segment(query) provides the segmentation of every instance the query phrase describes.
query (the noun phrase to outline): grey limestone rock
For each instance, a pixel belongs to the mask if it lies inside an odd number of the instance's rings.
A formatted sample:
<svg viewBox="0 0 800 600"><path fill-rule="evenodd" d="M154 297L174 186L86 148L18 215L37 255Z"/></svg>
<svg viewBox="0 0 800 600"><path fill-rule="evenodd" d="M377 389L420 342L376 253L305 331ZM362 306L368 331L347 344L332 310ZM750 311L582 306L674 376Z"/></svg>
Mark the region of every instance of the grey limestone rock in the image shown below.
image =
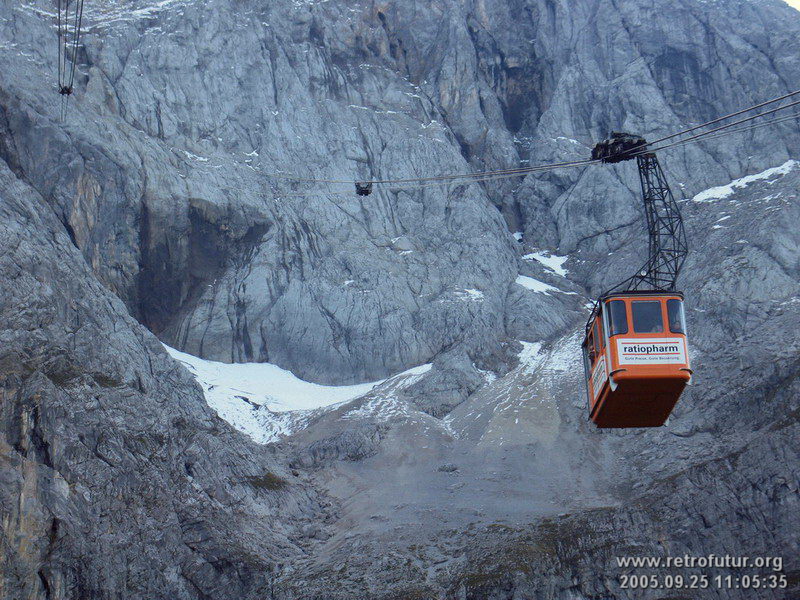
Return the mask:
<svg viewBox="0 0 800 600"><path fill-rule="evenodd" d="M371 196L356 196L351 181L439 176L589 158L592 145L615 129L654 139L799 87L799 14L779 0L402 1L100 0L87 2L75 93L62 123L54 81L56 53L51 1L0 3L0 511L0 589L4 598L107 598L537 598L557 600L636 596L619 589L616 555L782 555L792 586L763 596L783 600L798 595L798 337L800 263L798 213L800 139L796 120L662 151L659 155L683 209L692 250L683 273L695 378L666 427L653 431L596 431L586 421L578 348L587 301L638 266L646 245L633 164L555 170L480 182L427 182L426 187L376 184ZM191 376L166 354L159 341L211 360L272 362L308 380L329 384L373 381L431 362L428 373L390 380L362 398L308 415L302 428L280 443L256 446L214 414ZM783 164L785 168L706 202L692 200L700 190ZM545 250L569 257L565 277L524 256ZM750 598L748 590L729 590L725 598Z"/></svg>

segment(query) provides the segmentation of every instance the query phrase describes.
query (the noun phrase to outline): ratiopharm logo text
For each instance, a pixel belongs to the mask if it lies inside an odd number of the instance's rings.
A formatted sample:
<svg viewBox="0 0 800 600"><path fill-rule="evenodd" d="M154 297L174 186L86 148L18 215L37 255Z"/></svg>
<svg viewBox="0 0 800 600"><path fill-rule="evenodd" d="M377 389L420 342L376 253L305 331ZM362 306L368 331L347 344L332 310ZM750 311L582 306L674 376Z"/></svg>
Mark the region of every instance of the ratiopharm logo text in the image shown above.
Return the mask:
<svg viewBox="0 0 800 600"><path fill-rule="evenodd" d="M684 339L668 338L640 338L636 339L617 339L617 347L620 364L686 364L686 354L685 343Z"/></svg>

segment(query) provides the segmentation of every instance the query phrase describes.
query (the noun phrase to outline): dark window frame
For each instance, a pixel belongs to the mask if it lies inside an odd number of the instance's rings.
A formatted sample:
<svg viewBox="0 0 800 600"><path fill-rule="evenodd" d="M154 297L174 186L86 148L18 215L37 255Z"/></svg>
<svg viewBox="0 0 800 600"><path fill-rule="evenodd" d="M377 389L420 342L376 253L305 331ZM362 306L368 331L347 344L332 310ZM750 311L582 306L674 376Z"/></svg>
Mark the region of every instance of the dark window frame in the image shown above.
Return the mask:
<svg viewBox="0 0 800 600"><path fill-rule="evenodd" d="M603 314L599 313L595 321L594 329L596 349L597 355L601 354L605 347L605 342L603 332L602 319L602 315Z"/></svg>
<svg viewBox="0 0 800 600"><path fill-rule="evenodd" d="M593 405L593 391L591 379L592 366L588 354L588 344L584 344L582 348L583 363L586 382L587 406L591 409Z"/></svg>
<svg viewBox="0 0 800 600"><path fill-rule="evenodd" d="M596 360L597 354L594 339L594 335L595 329L593 324L587 337L587 341L586 346L587 348L590 367L593 367Z"/></svg>
<svg viewBox="0 0 800 600"><path fill-rule="evenodd" d="M661 300L633 300L631 303L631 319L634 333L641 334L661 334L665 333L663 306ZM651 327L648 331L641 320L648 319L654 319L657 314L659 328ZM652 312L653 307L657 307L657 313ZM643 310L651 310L649 315ZM637 321L641 328L637 327Z"/></svg>
<svg viewBox="0 0 800 600"><path fill-rule="evenodd" d="M606 303L605 309L608 313L609 329L609 336L628 334L630 328L628 322L628 312L626 302L620 299L616 299ZM623 311L623 318L620 323L619 317L619 313L617 312L615 317L615 312L620 305ZM624 325L624 328L620 327Z"/></svg>
<svg viewBox="0 0 800 600"><path fill-rule="evenodd" d="M682 300L675 298L667 299L667 320L670 333L686 334L686 327L684 306ZM678 311L677 315L679 326L677 329L673 328L673 314L672 307L677 306Z"/></svg>

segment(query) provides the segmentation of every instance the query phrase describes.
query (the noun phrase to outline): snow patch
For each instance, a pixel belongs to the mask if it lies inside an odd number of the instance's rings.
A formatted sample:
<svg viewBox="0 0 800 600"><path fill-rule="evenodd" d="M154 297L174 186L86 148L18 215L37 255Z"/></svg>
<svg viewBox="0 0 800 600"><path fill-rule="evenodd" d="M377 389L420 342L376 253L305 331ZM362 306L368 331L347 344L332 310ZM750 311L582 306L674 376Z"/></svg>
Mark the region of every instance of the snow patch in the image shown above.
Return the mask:
<svg viewBox="0 0 800 600"><path fill-rule="evenodd" d="M231 364L205 360L169 347L165 346L170 355L186 365L204 389L210 405L221 405L233 398L245 397L249 401L257 405L266 407L273 412L281 412L297 410L311 410L350 400L366 394L382 381L354 385L328 386L304 381L289 371L269 363L237 363Z"/></svg>
<svg viewBox="0 0 800 600"><path fill-rule="evenodd" d="M188 158L199 161L200 162L208 162L209 160L208 158L199 156L184 150L183 152L186 156Z"/></svg>
<svg viewBox="0 0 800 600"><path fill-rule="evenodd" d="M432 364L428 363L408 370L384 381L371 397L359 407L350 410L342 415L342 419L355 419L371 417L384 421L399 419L406 419L418 417L429 418L417 409L410 407L408 402L399 398L398 392L407 388L421 379L423 375L431 369Z"/></svg>
<svg viewBox="0 0 800 600"><path fill-rule="evenodd" d="M461 290L455 292L456 297L462 300L469 301L480 301L484 299L484 293L480 290L468 288Z"/></svg>
<svg viewBox="0 0 800 600"><path fill-rule="evenodd" d="M186 0L163 0L138 8L132 9L130 5L126 4L119 7L115 5L103 5L100 9L93 10L87 5L86 16L91 26L97 26L108 25L120 21L132 21L151 17L163 9L170 8L174 5L180 9L183 5L187 4Z"/></svg>
<svg viewBox="0 0 800 600"><path fill-rule="evenodd" d="M563 264L567 261L569 257L552 254L545 252L533 252L522 257L523 260L535 260L542 264L545 268L558 275L564 277L568 274L568 270L563 267Z"/></svg>
<svg viewBox="0 0 800 600"><path fill-rule="evenodd" d="M497 380L497 375L493 372L489 370L485 370L478 367L473 363L472 365L475 370L479 373L485 382L485 383L489 384Z"/></svg>
<svg viewBox="0 0 800 600"><path fill-rule="evenodd" d="M713 187L701 192L694 196L693 201L698 202L707 202L726 198L734 193L736 188L744 188L749 184L756 181L769 179L778 176L784 176L800 165L800 162L793 160L789 160L779 166L771 168L756 174L743 177L732 181L726 185Z"/></svg>
<svg viewBox="0 0 800 600"><path fill-rule="evenodd" d="M580 354L580 331L562 339L551 348L543 352L542 343L519 341L524 346L518 355L521 369L527 372L533 372L540 368L543 372L565 372L573 370Z"/></svg>
<svg viewBox="0 0 800 600"><path fill-rule="evenodd" d="M164 345L168 353L186 367L202 387L207 404L223 419L259 443L267 443L289 434L301 427L313 411L331 407L363 396L382 384L401 377L420 377L431 368L430 363L415 367L385 380L354 385L334 386L316 384L302 380L289 371L269 363L242 363L230 364L202 359Z"/></svg>
<svg viewBox="0 0 800 600"><path fill-rule="evenodd" d="M557 292L562 291L555 287L528 276L519 275L516 279L515 283L537 293L541 293L549 295L549 292Z"/></svg>
<svg viewBox="0 0 800 600"><path fill-rule="evenodd" d="M538 363L542 346L542 344L538 342L532 342L520 341L523 347L518 356L521 365L528 367L532 367Z"/></svg>

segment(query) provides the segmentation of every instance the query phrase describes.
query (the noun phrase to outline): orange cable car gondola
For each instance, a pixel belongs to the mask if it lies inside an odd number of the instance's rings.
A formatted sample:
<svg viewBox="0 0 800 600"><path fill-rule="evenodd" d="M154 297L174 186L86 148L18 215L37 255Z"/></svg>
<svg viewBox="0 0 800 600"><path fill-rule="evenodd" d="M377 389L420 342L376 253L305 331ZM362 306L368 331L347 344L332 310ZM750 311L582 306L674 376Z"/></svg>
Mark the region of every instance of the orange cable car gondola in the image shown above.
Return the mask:
<svg viewBox="0 0 800 600"><path fill-rule="evenodd" d="M656 427L664 424L692 375L688 354L683 294L675 290L676 280L688 250L680 212L654 154L648 151L644 138L615 132L611 137L595 147L591 158L611 163L637 158L649 233L649 257L647 263L634 275L602 295L594 306L587 325L582 348L590 420L602 428Z"/></svg>
<svg viewBox="0 0 800 600"><path fill-rule="evenodd" d="M689 363L683 302L683 296L680 292L633 291L609 293L600 298L583 345L583 350L590 418L599 428L652 427L663 425L691 377L692 372Z"/></svg>

